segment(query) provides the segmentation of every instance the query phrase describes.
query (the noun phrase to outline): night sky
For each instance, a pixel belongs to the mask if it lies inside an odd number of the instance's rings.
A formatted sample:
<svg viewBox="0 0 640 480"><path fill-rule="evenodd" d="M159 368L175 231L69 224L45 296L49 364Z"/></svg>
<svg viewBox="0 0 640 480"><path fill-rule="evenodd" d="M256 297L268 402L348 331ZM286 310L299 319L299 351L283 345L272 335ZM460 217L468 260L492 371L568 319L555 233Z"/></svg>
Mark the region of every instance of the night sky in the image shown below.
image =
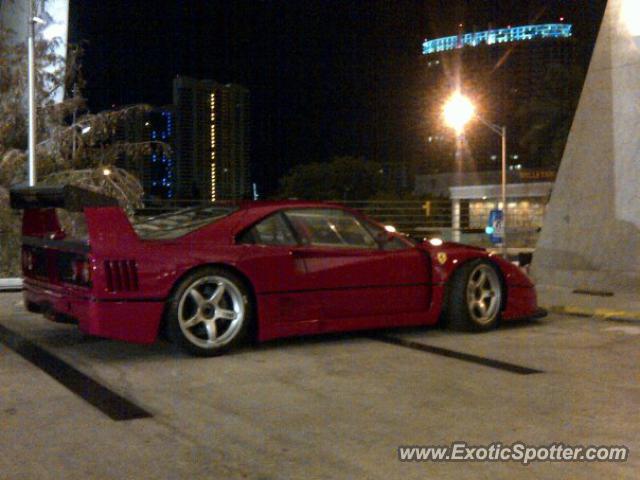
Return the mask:
<svg viewBox="0 0 640 480"><path fill-rule="evenodd" d="M124 0L96 1L71 1L70 40L85 46L84 71L87 82L86 92L92 112L118 105L144 102L156 105L172 103L172 78L183 75L245 85L251 92L251 151L252 175L262 192L273 192L279 177L294 165L311 161L325 161L336 155L353 155L388 163L409 156L412 144L420 140L419 102L429 91L422 79L421 44L424 38L455 34L461 22L465 30L530 22L557 21L560 14L576 25L576 34L587 43L593 42L595 16L601 15L605 0L466 0L388 0L350 1L318 0L144 1Z"/></svg>

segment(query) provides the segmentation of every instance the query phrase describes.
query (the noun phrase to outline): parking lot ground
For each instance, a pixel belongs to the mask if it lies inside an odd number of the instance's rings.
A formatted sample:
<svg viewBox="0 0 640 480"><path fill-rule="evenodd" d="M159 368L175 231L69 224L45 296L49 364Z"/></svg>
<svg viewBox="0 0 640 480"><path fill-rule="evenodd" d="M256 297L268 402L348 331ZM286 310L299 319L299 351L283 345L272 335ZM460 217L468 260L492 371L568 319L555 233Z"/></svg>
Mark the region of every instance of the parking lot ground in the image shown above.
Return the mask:
<svg viewBox="0 0 640 480"><path fill-rule="evenodd" d="M590 478L636 478L640 467L640 386L640 325L557 315L530 322L519 322L485 334L454 333L433 328L422 328L280 340L209 359L195 358L177 352L166 342L140 346L83 336L74 326L56 324L24 311L19 293L0 294L0 325L5 331L0 352L0 479L246 478L257 479L326 478L365 479ZM631 456L626 463L537 463L527 466L516 463L463 462L451 463L407 463L398 461L398 445L445 445L462 440L471 445L510 444L519 441L536 446L562 442L568 445L627 445ZM84 398L93 387L71 389L24 355L25 345L43 349L76 373L149 413L147 418L115 420Z"/></svg>

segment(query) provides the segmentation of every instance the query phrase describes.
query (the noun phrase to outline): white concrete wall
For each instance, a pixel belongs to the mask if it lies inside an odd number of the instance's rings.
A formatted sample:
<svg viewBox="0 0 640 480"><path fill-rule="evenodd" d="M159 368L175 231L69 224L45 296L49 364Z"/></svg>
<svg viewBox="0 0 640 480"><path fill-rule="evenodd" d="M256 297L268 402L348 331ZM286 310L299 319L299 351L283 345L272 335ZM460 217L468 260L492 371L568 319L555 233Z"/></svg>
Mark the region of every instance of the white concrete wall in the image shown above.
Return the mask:
<svg viewBox="0 0 640 480"><path fill-rule="evenodd" d="M574 121L547 212L543 229L534 258L532 272L538 282L588 288L640 291L640 19L640 0L609 0Z"/></svg>

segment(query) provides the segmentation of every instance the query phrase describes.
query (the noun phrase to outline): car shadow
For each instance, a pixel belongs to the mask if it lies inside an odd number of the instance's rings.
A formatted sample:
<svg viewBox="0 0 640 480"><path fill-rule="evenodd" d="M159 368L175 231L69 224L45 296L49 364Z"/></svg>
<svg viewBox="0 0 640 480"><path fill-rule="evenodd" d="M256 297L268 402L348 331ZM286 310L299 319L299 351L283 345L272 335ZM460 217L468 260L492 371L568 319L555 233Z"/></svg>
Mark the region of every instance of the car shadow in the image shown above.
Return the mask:
<svg viewBox="0 0 640 480"><path fill-rule="evenodd" d="M145 345L129 343L84 334L72 325L55 325L55 328L40 327L32 328L27 332L15 332L27 339L54 353L80 355L96 360L108 362L116 362L133 360L140 361L151 361L170 358L203 360L207 358L214 359L219 357L195 357L181 350L165 339L160 338L154 343ZM394 336L408 336L427 333L432 338L443 337L477 335L476 333L452 331L446 329L439 325L404 327L319 334L275 339L262 343L254 341L223 354L224 357L234 357L275 350L283 350L313 345L351 344L366 341L377 340L377 337ZM525 320L503 322L497 329L485 333L542 327L544 322L540 319Z"/></svg>

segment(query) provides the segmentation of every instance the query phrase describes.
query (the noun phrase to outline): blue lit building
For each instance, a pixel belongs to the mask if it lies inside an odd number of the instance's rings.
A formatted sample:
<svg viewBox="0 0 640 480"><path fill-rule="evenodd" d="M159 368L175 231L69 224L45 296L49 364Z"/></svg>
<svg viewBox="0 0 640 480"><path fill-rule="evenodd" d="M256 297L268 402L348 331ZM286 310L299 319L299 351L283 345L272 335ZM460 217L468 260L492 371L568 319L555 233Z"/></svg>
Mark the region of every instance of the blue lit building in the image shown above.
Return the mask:
<svg viewBox="0 0 640 480"><path fill-rule="evenodd" d="M478 32L468 33L440 38L431 40L426 40L423 44L423 54L428 55L460 48L469 47L476 47L484 44L488 46L496 44L502 44L543 39L549 39L570 38L572 35L572 24L558 24L530 25L494 29Z"/></svg>
<svg viewBox="0 0 640 480"><path fill-rule="evenodd" d="M147 123L149 140L153 142L162 142L170 147L171 151L152 143L150 155L147 160L147 166L143 174L142 179L145 190L145 196L170 199L176 196L176 175L174 147L175 123L175 115L172 107L165 107L149 112Z"/></svg>
<svg viewBox="0 0 640 480"><path fill-rule="evenodd" d="M175 133L175 115L173 106L157 107L149 111L141 111L129 116L123 124L119 126L116 135L116 140L129 143L149 143L149 152L141 158L129 156L124 151L117 162L118 166L127 170L135 175L140 181L144 190L144 198L171 199L176 197Z"/></svg>

